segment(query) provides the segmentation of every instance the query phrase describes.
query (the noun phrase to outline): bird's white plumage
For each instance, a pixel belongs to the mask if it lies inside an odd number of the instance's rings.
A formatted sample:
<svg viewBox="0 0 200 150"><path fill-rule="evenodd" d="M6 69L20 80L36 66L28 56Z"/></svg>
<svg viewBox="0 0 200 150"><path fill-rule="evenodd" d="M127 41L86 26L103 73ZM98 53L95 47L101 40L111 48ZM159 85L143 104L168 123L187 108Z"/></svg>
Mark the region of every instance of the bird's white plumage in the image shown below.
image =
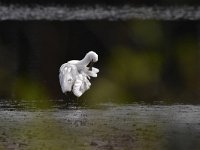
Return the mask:
<svg viewBox="0 0 200 150"><path fill-rule="evenodd" d="M87 67L88 64L92 62L93 63L98 61L98 56L95 52L91 51L86 54L86 56L81 60L72 60L67 62L62 65L61 64L60 70L59 77L61 88L63 93L69 92L73 92L77 97L80 97L83 93L89 89L91 85L90 80L89 82L90 77L97 77L97 73L99 72L99 69L92 67Z"/></svg>

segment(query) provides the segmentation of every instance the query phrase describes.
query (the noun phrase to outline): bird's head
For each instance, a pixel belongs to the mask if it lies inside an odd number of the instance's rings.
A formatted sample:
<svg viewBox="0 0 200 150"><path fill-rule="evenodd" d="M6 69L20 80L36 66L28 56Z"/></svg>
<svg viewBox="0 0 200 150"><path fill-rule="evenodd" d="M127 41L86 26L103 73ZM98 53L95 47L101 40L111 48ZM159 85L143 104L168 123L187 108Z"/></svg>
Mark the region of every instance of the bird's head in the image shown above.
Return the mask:
<svg viewBox="0 0 200 150"><path fill-rule="evenodd" d="M91 51L86 54L88 57L90 62L97 62L98 60L98 56L95 52Z"/></svg>
<svg viewBox="0 0 200 150"><path fill-rule="evenodd" d="M89 64L88 63L89 69L90 70L92 70L93 64L98 61L98 56L95 52L91 51L86 54L86 58L90 59L88 60Z"/></svg>

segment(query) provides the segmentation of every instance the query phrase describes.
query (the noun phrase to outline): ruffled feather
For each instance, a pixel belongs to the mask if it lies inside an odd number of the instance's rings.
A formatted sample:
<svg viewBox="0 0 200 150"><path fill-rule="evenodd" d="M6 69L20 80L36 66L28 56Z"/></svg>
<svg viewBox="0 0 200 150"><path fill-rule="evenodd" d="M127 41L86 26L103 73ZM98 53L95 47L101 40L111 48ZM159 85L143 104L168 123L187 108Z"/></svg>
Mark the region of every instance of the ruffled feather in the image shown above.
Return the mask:
<svg viewBox="0 0 200 150"><path fill-rule="evenodd" d="M83 60L79 61L77 60L73 60L68 62L64 64L60 67L60 72L59 77L61 88L63 93L70 92L72 91L77 97L80 97L83 93L89 89L91 85L90 80L89 82L90 77L97 77L97 73L99 72L99 69L92 67L87 67L87 66L90 62L90 61L94 62L98 61L98 55L94 52L91 52L87 53Z"/></svg>

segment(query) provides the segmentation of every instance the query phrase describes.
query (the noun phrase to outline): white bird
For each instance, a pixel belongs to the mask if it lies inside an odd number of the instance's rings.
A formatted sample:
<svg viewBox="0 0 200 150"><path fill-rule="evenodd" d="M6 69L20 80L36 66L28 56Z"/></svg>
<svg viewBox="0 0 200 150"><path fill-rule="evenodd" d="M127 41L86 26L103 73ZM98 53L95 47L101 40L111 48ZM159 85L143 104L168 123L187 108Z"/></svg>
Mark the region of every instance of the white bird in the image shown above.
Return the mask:
<svg viewBox="0 0 200 150"><path fill-rule="evenodd" d="M89 89L91 85L90 80L89 82L90 77L97 77L97 73L99 72L99 69L92 67L93 64L98 61L98 56L95 52L91 51L86 54L86 56L81 60L72 60L65 63L60 67L59 79L61 87L63 93L72 92L73 92L75 96L80 97L85 91Z"/></svg>

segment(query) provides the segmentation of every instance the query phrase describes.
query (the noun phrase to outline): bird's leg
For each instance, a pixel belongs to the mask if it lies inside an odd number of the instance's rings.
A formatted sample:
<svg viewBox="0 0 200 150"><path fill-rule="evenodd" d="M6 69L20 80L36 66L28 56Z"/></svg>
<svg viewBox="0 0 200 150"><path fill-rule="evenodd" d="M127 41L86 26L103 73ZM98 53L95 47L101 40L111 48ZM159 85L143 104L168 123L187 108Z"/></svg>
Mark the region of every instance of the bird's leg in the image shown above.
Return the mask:
<svg viewBox="0 0 200 150"><path fill-rule="evenodd" d="M76 104L75 105L77 109L79 105L79 97L76 97Z"/></svg>
<svg viewBox="0 0 200 150"><path fill-rule="evenodd" d="M67 101L65 102L67 102L67 106L72 106L76 104L76 96L74 96L71 92L67 92L65 93L67 97Z"/></svg>

